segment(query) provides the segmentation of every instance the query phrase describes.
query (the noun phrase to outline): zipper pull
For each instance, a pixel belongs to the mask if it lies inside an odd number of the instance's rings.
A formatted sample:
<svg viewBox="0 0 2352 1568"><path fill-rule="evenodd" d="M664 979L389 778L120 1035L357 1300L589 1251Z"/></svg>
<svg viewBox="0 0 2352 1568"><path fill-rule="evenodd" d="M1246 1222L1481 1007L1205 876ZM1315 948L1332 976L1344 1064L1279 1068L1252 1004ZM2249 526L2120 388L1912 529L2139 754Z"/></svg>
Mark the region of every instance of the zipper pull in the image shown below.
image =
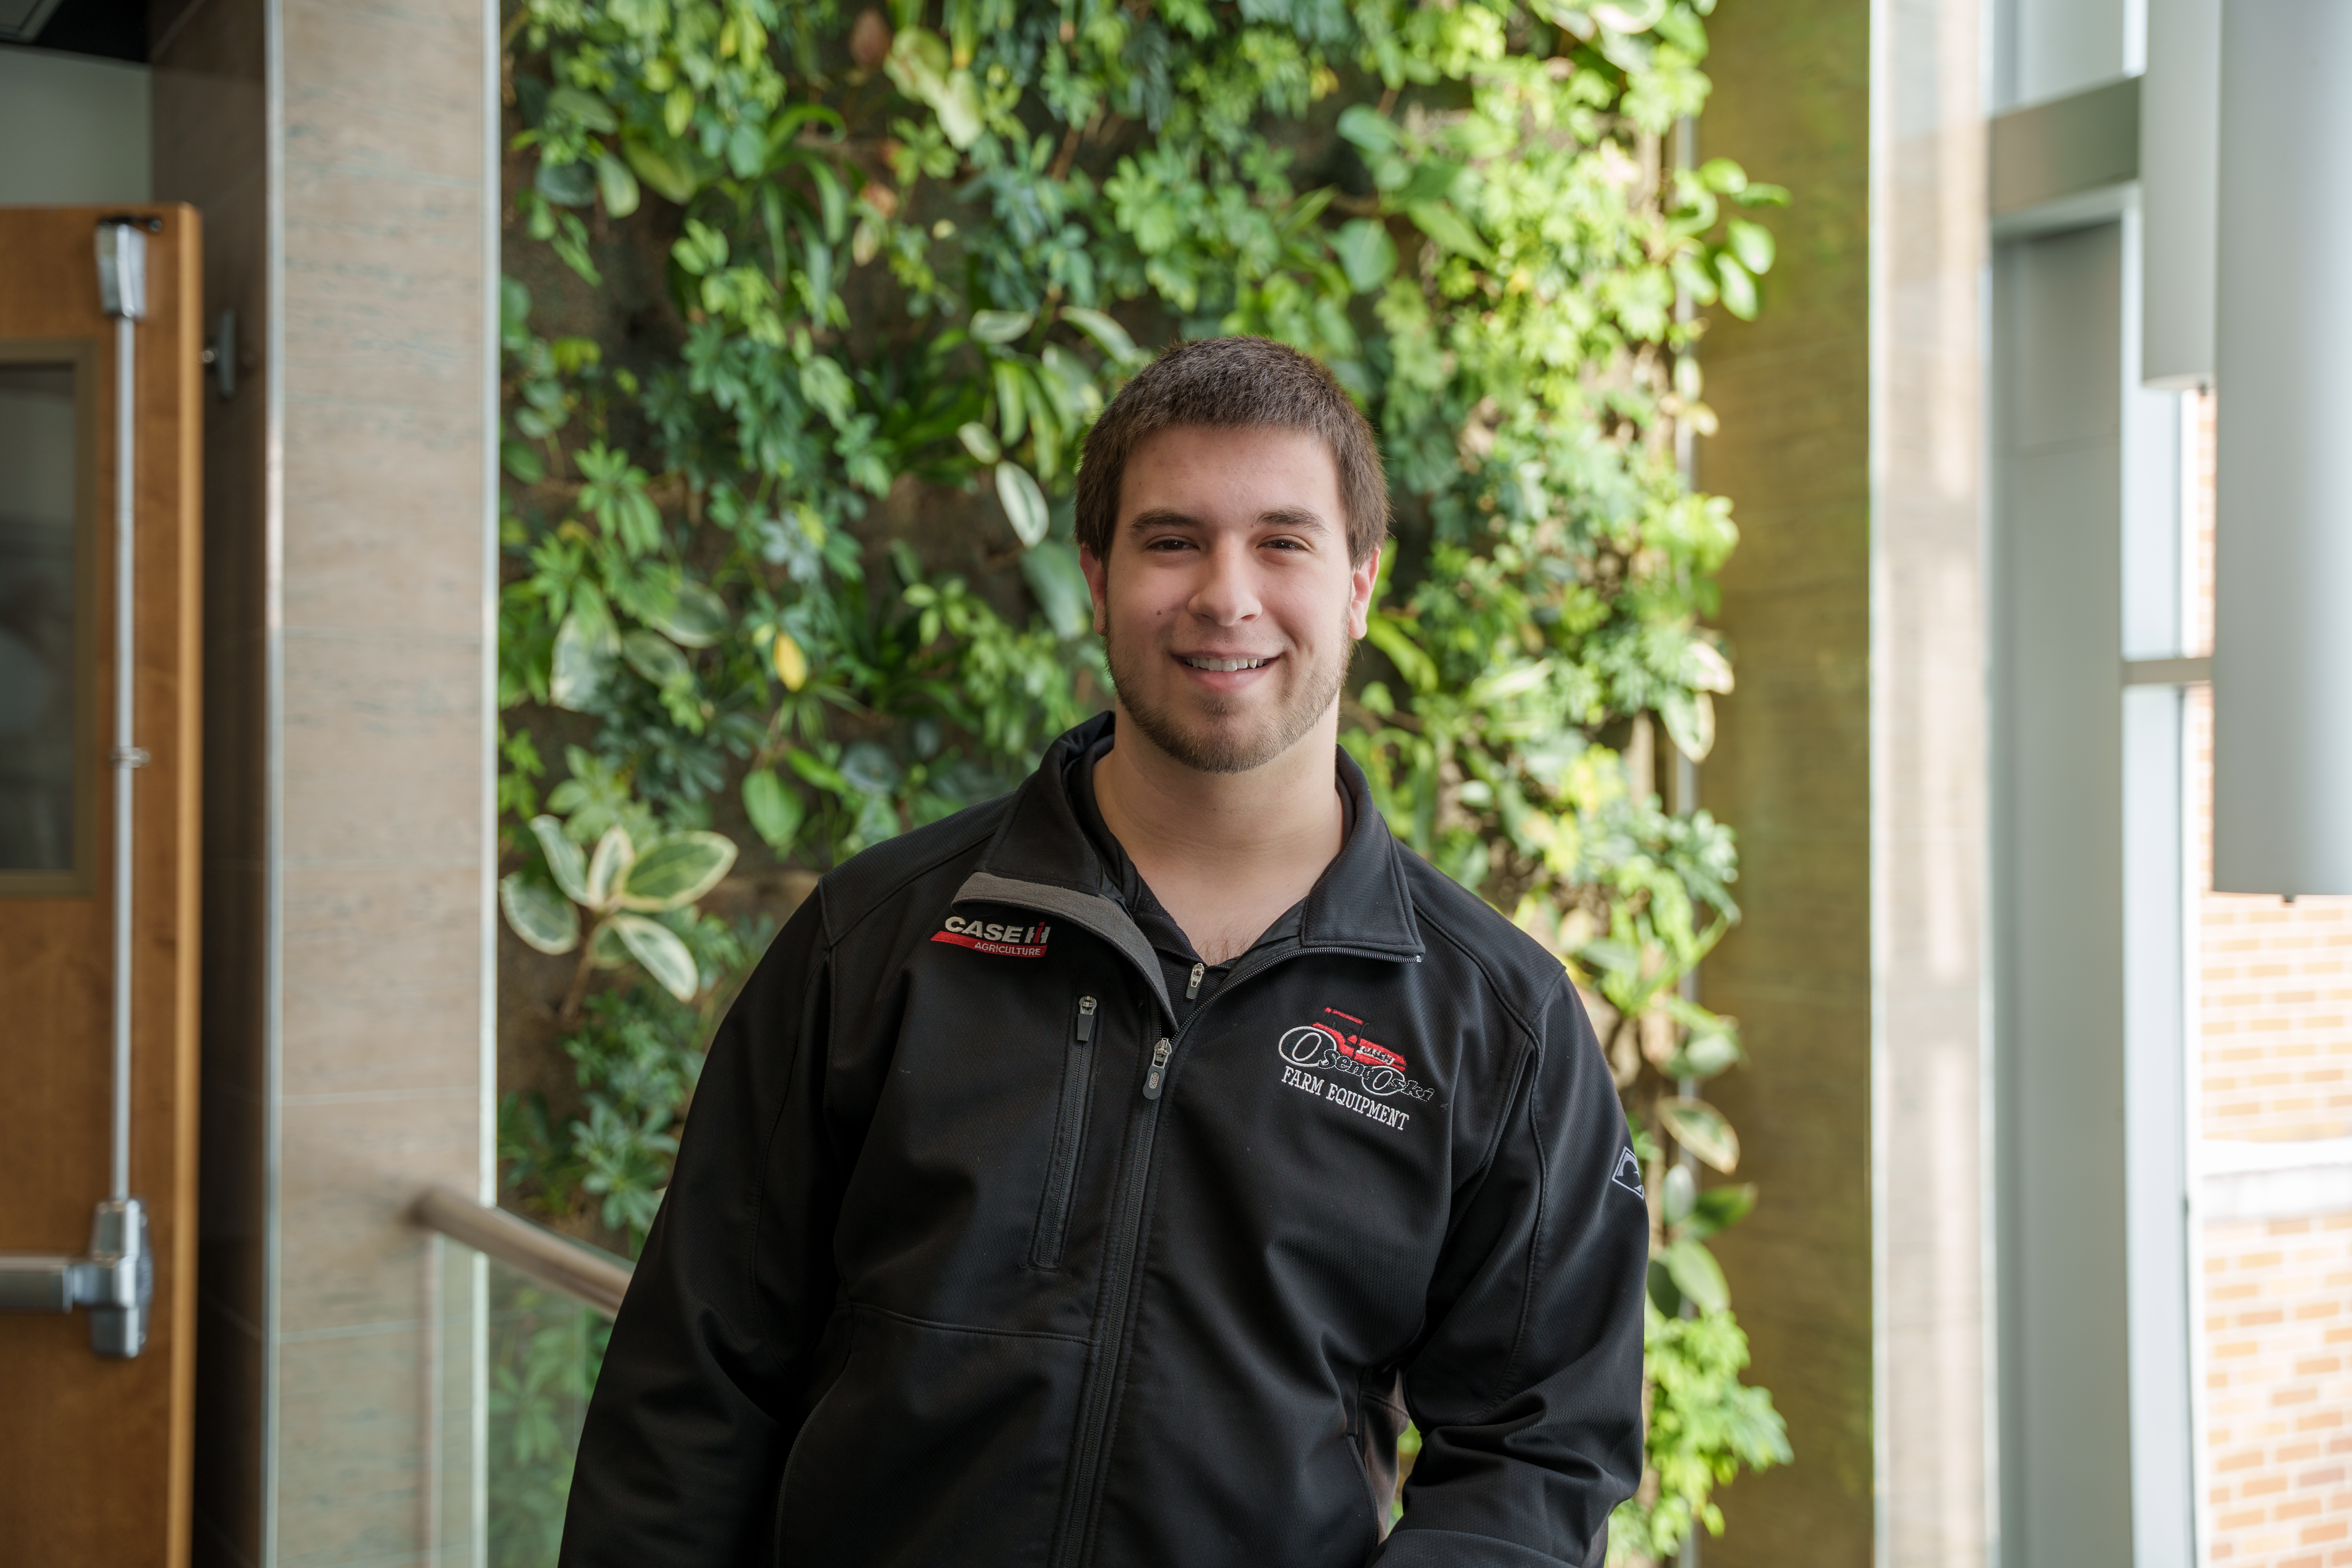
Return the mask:
<svg viewBox="0 0 2352 1568"><path fill-rule="evenodd" d="M1189 1001L1197 999L1205 972L1205 963L1196 962L1192 970L1185 997Z"/></svg>
<svg viewBox="0 0 2352 1568"><path fill-rule="evenodd" d="M1097 997L1087 995L1079 999L1076 1038L1077 1043L1083 1045L1090 1041L1097 1003Z"/></svg>
<svg viewBox="0 0 2352 1568"><path fill-rule="evenodd" d="M1156 1100L1160 1096L1169 1058L1173 1049L1170 1038L1162 1037L1157 1042L1142 1092L1146 1100Z"/></svg>

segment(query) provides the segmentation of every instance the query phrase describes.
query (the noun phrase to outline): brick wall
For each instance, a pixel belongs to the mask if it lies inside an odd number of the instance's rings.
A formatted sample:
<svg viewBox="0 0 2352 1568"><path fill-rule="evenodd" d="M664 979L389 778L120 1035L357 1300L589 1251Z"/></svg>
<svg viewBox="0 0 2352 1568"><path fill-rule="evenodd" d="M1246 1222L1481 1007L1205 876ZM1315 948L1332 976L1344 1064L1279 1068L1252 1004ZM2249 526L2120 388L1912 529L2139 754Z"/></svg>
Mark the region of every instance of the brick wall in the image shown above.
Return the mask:
<svg viewBox="0 0 2352 1568"><path fill-rule="evenodd" d="M2322 1217L2210 1224L2205 1233L2209 1563L2231 1568L2339 1568L2352 1560L2352 1213Z"/></svg>

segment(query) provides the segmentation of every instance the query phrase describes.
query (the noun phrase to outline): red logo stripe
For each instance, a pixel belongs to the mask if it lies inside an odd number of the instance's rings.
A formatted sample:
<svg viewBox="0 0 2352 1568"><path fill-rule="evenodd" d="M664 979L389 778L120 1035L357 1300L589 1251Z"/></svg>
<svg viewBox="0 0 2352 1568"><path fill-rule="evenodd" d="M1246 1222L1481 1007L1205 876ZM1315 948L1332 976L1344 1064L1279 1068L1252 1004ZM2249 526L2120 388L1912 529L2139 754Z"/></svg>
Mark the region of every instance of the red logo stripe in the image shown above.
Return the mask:
<svg viewBox="0 0 2352 1568"><path fill-rule="evenodd" d="M974 951L993 955L1034 958L1045 956L1048 950L1045 944L1026 944L990 941L961 932L941 931L935 933L930 941L964 946Z"/></svg>

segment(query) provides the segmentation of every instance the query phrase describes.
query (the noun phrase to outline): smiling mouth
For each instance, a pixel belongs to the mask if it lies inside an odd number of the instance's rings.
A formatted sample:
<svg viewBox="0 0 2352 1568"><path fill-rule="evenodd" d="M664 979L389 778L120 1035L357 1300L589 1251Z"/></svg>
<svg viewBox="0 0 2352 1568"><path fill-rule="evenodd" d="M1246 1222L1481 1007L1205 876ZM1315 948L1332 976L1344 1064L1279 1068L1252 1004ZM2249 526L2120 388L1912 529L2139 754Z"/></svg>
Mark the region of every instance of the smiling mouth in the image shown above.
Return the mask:
<svg viewBox="0 0 2352 1568"><path fill-rule="evenodd" d="M1231 672L1257 668L1270 662L1270 658L1223 658L1198 656L1180 656L1181 662L1193 668L1212 672Z"/></svg>

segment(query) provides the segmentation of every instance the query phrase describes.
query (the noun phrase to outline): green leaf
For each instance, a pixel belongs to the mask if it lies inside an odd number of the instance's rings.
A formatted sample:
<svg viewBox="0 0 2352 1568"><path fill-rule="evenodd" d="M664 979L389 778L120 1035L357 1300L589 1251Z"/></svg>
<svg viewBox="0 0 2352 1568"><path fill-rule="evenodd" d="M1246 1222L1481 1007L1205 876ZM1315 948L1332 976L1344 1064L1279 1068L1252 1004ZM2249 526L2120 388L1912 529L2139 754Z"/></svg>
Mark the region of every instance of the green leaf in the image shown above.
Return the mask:
<svg viewBox="0 0 2352 1568"><path fill-rule="evenodd" d="M810 157L805 163L819 192L822 226L828 244L840 245L847 232L847 194L838 174L830 163L821 157Z"/></svg>
<svg viewBox="0 0 2352 1568"><path fill-rule="evenodd" d="M1062 310L1061 317L1090 337L1106 354L1120 365L1132 365L1150 358L1134 342L1125 328L1114 319L1100 310L1080 307L1072 307Z"/></svg>
<svg viewBox="0 0 2352 1568"><path fill-rule="evenodd" d="M845 750L840 765L841 775L851 786L870 795L886 796L897 786L901 775L898 763L885 748L872 742L856 742Z"/></svg>
<svg viewBox="0 0 2352 1568"><path fill-rule="evenodd" d="M591 963L599 969L616 970L625 967L631 960L631 953L611 920L607 919L593 928L589 939Z"/></svg>
<svg viewBox="0 0 2352 1568"><path fill-rule="evenodd" d="M937 34L919 26L902 26L895 36L884 65L888 77L909 97L925 102L939 91L952 61L948 45Z"/></svg>
<svg viewBox="0 0 2352 1568"><path fill-rule="evenodd" d="M1023 574L1057 637L1066 639L1081 636L1092 629L1092 607L1090 593L1076 548L1066 543L1049 540L1034 546L1020 558Z"/></svg>
<svg viewBox="0 0 2352 1568"><path fill-rule="evenodd" d="M838 794L849 793L851 787L839 771L812 752L795 749L785 755L786 763L806 782L816 787Z"/></svg>
<svg viewBox="0 0 2352 1568"><path fill-rule="evenodd" d="M1721 1311L1729 1306L1727 1283L1717 1262L1700 1241L1685 1237L1667 1245L1661 1257L1676 1288L1704 1311Z"/></svg>
<svg viewBox="0 0 2352 1568"><path fill-rule="evenodd" d="M1026 414L1023 375L1018 367L1007 361L998 360L992 364L992 376L999 406L999 430L1003 445L1009 447L1017 442L1025 429Z"/></svg>
<svg viewBox="0 0 2352 1568"><path fill-rule="evenodd" d="M966 422L958 427L958 437L966 450L977 461L992 465L1002 458L1002 449L993 434L983 425L974 422Z"/></svg>
<svg viewBox="0 0 2352 1568"><path fill-rule="evenodd" d="M1695 1029L1665 1067L1666 1077L1708 1079L1728 1069L1741 1059L1740 1047L1734 1036L1719 1027L1713 1029Z"/></svg>
<svg viewBox="0 0 2352 1568"><path fill-rule="evenodd" d="M645 184L677 205L686 205L709 176L691 150L674 142L663 146L632 132L622 137L622 153L630 168Z"/></svg>
<svg viewBox="0 0 2352 1568"><path fill-rule="evenodd" d="M586 863L582 849L566 836L562 822L550 815L534 817L529 826L540 845L550 871L561 891L576 902L587 903Z"/></svg>
<svg viewBox="0 0 2352 1568"><path fill-rule="evenodd" d="M509 437L500 442L501 463L508 473L519 481L527 484L538 484L544 477L545 472L543 461L537 448L526 443Z"/></svg>
<svg viewBox="0 0 2352 1568"><path fill-rule="evenodd" d="M1393 275L1398 258L1396 247L1384 225L1369 218L1356 218L1340 226L1332 237L1332 247L1351 287L1358 294L1376 291Z"/></svg>
<svg viewBox="0 0 2352 1568"><path fill-rule="evenodd" d="M619 902L623 909L654 911L681 908L699 900L721 881L738 857L734 842L715 832L695 830L668 835L645 849L633 863L622 881Z"/></svg>
<svg viewBox="0 0 2352 1568"><path fill-rule="evenodd" d="M802 395L824 413L837 430L850 426L855 413L855 389L846 372L837 361L823 355L814 355L801 367L799 379Z"/></svg>
<svg viewBox="0 0 2352 1568"><path fill-rule="evenodd" d="M1418 204L1446 205L1449 211L1465 168L1463 163L1445 159L1427 158L1415 164L1404 186L1396 193L1396 200L1409 208Z"/></svg>
<svg viewBox="0 0 2352 1568"><path fill-rule="evenodd" d="M940 125L951 145L960 150L971 147L979 138L984 127L984 113L976 81L968 68L952 71L933 104L938 114Z"/></svg>
<svg viewBox="0 0 2352 1568"><path fill-rule="evenodd" d="M1727 226L1728 248L1748 272L1760 276L1771 269L1776 255L1775 241L1770 232L1759 225L1744 220L1733 219Z"/></svg>
<svg viewBox="0 0 2352 1568"><path fill-rule="evenodd" d="M608 153L600 153L595 164L598 186L606 212L614 218L627 217L638 208L641 197L637 180L626 163Z"/></svg>
<svg viewBox="0 0 2352 1568"><path fill-rule="evenodd" d="M574 162L559 163L541 158L534 176L534 190L550 202L566 207L585 207L595 200L596 189L593 175L589 164Z"/></svg>
<svg viewBox="0 0 2352 1568"><path fill-rule="evenodd" d="M779 858L791 853L804 820L804 809L798 795L788 787L772 770L760 769L746 774L740 794L751 823Z"/></svg>
<svg viewBox="0 0 2352 1568"><path fill-rule="evenodd" d="M998 346L1014 341L1030 331L1034 322L1034 313L987 309L972 312L969 331L975 341Z"/></svg>
<svg viewBox="0 0 2352 1568"><path fill-rule="evenodd" d="M604 100L575 87L566 85L554 88L547 97L549 112L567 117L585 130L608 134L618 130L618 121L612 106Z"/></svg>
<svg viewBox="0 0 2352 1568"><path fill-rule="evenodd" d="M719 640L732 625L732 618L722 596L707 585L686 577L677 582L667 597L658 597L649 608L646 618L673 642L690 648L708 647Z"/></svg>
<svg viewBox="0 0 2352 1568"><path fill-rule="evenodd" d="M627 632L621 639L623 654L630 668L649 682L662 689L691 681L691 668L684 654L670 640L651 629L640 628Z"/></svg>
<svg viewBox="0 0 2352 1568"><path fill-rule="evenodd" d="M1353 104L1341 112L1337 127L1341 136L1363 151L1373 153L1391 151L1402 144L1402 133L1393 122L1369 104Z"/></svg>
<svg viewBox="0 0 2352 1568"><path fill-rule="evenodd" d="M1669 1226L1678 1224L1692 1213L1696 1195L1696 1181L1687 1166L1678 1163L1669 1167L1661 1184L1661 1212L1663 1219Z"/></svg>
<svg viewBox="0 0 2352 1568"><path fill-rule="evenodd" d="M1740 320L1752 321L1759 312L1759 299L1753 277L1734 256L1726 253L1716 256L1714 264L1716 276L1719 281L1721 300L1727 310Z"/></svg>
<svg viewBox="0 0 2352 1568"><path fill-rule="evenodd" d="M1759 1190L1753 1183L1712 1187L1697 1194L1690 1215L1685 1224L1685 1234L1701 1237L1716 1234L1736 1224L1752 1211L1758 1200Z"/></svg>
<svg viewBox="0 0 2352 1568"><path fill-rule="evenodd" d="M700 989L699 973L690 952L672 931L644 915L622 913L612 916L608 923L617 939L655 980L681 1002L692 1002Z"/></svg>
<svg viewBox="0 0 2352 1568"><path fill-rule="evenodd" d="M1690 692L1670 691L1661 696L1657 709L1675 746L1694 763L1704 762L1711 752L1716 731L1715 716L1711 697L1706 690Z"/></svg>
<svg viewBox="0 0 2352 1568"><path fill-rule="evenodd" d="M1377 613L1369 618L1367 639L1389 658L1400 674L1415 691L1424 693L1434 690L1438 682L1435 664L1412 639L1399 617Z"/></svg>
<svg viewBox="0 0 2352 1568"><path fill-rule="evenodd" d="M600 911L614 907L620 888L635 858L635 847L626 829L616 823L601 837L588 863L585 895L580 901Z"/></svg>
<svg viewBox="0 0 2352 1568"><path fill-rule="evenodd" d="M1017 464L1004 462L995 468L995 481L998 496L1007 516L1024 547L1034 547L1045 538L1051 521L1045 496L1034 478Z"/></svg>
<svg viewBox="0 0 2352 1568"><path fill-rule="evenodd" d="M1656 1103L1657 1113L1667 1132L1680 1144L1714 1169L1729 1174L1736 1169L1740 1152L1738 1135L1727 1119L1712 1106L1696 1098L1674 1097L1660 1099Z"/></svg>
<svg viewBox="0 0 2352 1568"><path fill-rule="evenodd" d="M529 321L532 302L529 288L516 278L501 275L499 287L501 346L509 352L520 353L529 347Z"/></svg>
<svg viewBox="0 0 2352 1568"><path fill-rule="evenodd" d="M619 639L601 604L580 603L559 626L551 656L549 699L555 706L577 711L591 711L601 702L621 651Z"/></svg>
<svg viewBox="0 0 2352 1568"><path fill-rule="evenodd" d="M1489 259L1490 253L1471 225L1448 206L1430 202L1410 204L1407 210L1413 222L1428 237L1444 249L1484 262Z"/></svg>
<svg viewBox="0 0 2352 1568"><path fill-rule="evenodd" d="M566 953L577 947L580 940L579 907L552 888L527 873L519 870L499 880L499 901L509 924L518 937L533 949L550 954Z"/></svg>
<svg viewBox="0 0 2352 1568"><path fill-rule="evenodd" d="M1710 190L1724 194L1737 195L1746 189L1748 182L1741 166L1730 158L1717 157L1705 162L1694 172L1701 184Z"/></svg>

